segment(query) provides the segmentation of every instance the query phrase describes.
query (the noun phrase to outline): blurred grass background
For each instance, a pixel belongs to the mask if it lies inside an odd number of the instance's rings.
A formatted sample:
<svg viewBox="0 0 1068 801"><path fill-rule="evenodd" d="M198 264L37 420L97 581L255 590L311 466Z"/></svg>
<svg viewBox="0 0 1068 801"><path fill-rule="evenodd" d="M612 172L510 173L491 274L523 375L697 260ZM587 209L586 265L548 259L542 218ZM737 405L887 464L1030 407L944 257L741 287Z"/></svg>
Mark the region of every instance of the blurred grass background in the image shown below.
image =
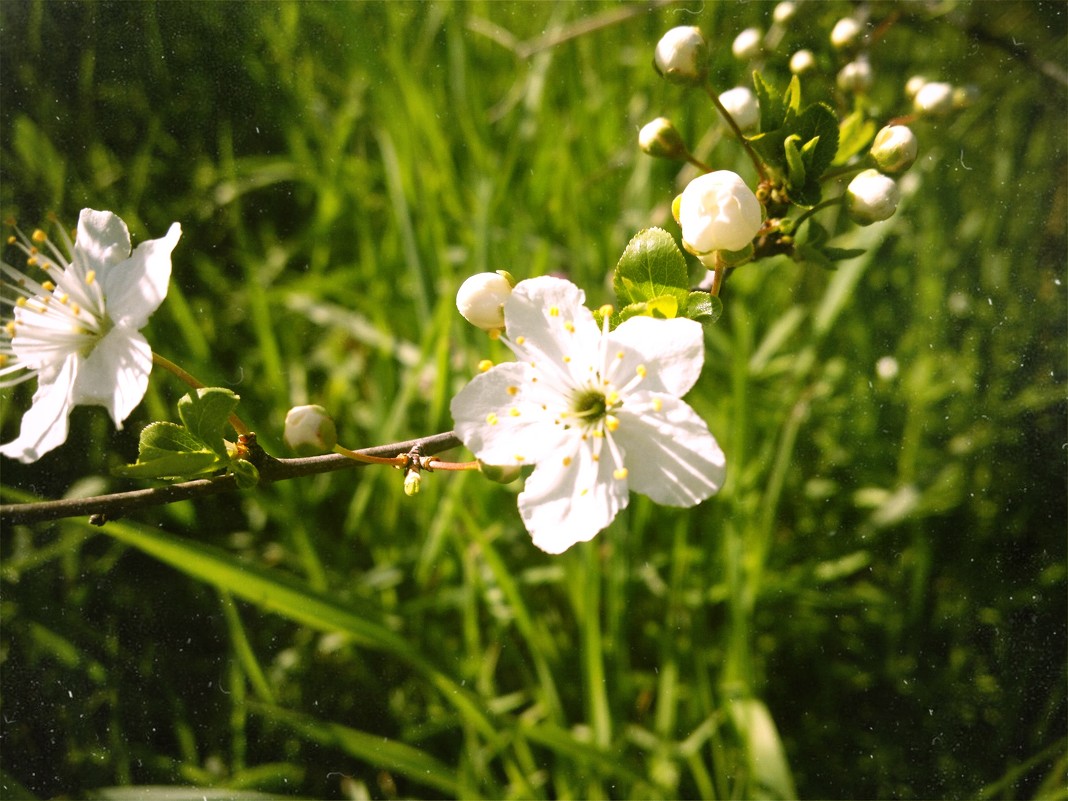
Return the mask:
<svg viewBox="0 0 1068 801"><path fill-rule="evenodd" d="M917 123L922 153L896 218L845 238L872 249L831 274L776 259L742 267L725 286L725 316L708 334L705 376L688 398L727 450L730 481L720 496L689 512L658 508L641 499L590 544L552 558L532 547L515 510L515 492L465 474L427 476L419 498L405 498L396 472L367 468L144 512L95 530L79 520L5 530L0 541L2 797L167 797L162 784L311 797L614 797L1066 798L1065 131L1066 8L1063 3L869 4L876 18L903 12L871 55L877 81L872 100L884 119L906 111L901 87L912 73L980 88L977 104L941 123ZM702 98L660 81L649 64L657 38L675 24L699 24L713 44L713 74L724 89L747 80L728 43L746 25L768 25L772 4L444 3L61 3L0 3L0 208L30 229L55 212L70 226L84 205L121 214L138 242L183 223L169 297L146 331L153 348L212 383L233 388L265 447L282 456L281 423L289 406L314 401L332 410L344 443L356 448L450 429L448 402L484 357L505 355L454 313L454 289L472 272L506 268L519 278L557 271L586 287L592 305L609 300L604 281L631 235L653 223L676 230L668 206L685 173L636 151L638 126L666 113L716 166L752 174ZM30 467L3 462L5 501L125 489L107 471L134 457L141 423L173 417L182 387L160 374L127 428L115 433L102 409L76 409L69 443ZM781 87L790 51L811 45L834 70L823 42L849 3L806 3L764 70ZM3 396L3 438L12 439L33 386Z"/></svg>

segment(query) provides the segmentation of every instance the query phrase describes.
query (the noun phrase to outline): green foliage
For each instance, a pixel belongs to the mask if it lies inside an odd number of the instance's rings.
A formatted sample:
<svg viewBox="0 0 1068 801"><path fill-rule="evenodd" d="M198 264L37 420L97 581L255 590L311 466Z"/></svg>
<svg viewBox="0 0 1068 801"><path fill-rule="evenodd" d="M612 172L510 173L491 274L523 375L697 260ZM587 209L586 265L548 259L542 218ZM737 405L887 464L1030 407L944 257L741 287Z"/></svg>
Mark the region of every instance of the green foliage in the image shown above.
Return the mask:
<svg viewBox="0 0 1068 801"><path fill-rule="evenodd" d="M967 76L982 88L977 104L944 121L916 123L922 153L897 216L858 232L831 206L803 224L797 239L863 252L829 272L776 256L730 270L720 301L691 293L693 274L639 303L669 295L688 316L710 308L704 375L687 397L725 448L729 478L721 494L691 511L660 508L637 497L609 531L557 558L534 550L515 509L516 491L469 474L425 473L419 497L405 497L399 472L367 467L131 513L98 529L81 520L5 528L0 539L0 687L5 723L0 775L5 797L164 797L165 793L215 797L640 797L1063 798L1066 744L1065 342L1063 172L1063 9L1056 4L978 3L936 8L903 3L871 55L877 81L867 102L887 116L909 112L901 87L908 75ZM679 239L669 212L679 166L638 154L631 132L668 111L703 161L747 174L753 167L717 125L707 98L663 83L650 67L650 50L680 9L597 4L73 4L0 2L0 201L26 230L54 211L68 223L83 205L119 212L139 243L182 221L170 293L144 333L154 349L216 386L233 388L264 449L280 457L284 412L300 402L325 406L351 448L449 429L448 401L484 360L509 354L458 319L451 296L469 273L506 268L518 278L563 272L586 289L592 307L614 300L605 277L636 231L657 226ZM3 462L3 502L144 487L109 475L137 453L139 429L151 420L172 420L185 388L157 370L144 403L117 433L101 409L76 409L69 443L33 466ZM787 52L810 46L828 75L838 66L826 36L851 3L802 3L781 45L760 68L770 85L788 86ZM767 26L770 5L709 3L685 19L722 43L749 24ZM0 422L9 441L35 387L5 389ZM711 47L710 75L723 88L746 79L727 47ZM852 114L833 88L806 78L806 99ZM863 153L863 133L843 124L839 142ZM209 425L199 448L216 459Z"/></svg>

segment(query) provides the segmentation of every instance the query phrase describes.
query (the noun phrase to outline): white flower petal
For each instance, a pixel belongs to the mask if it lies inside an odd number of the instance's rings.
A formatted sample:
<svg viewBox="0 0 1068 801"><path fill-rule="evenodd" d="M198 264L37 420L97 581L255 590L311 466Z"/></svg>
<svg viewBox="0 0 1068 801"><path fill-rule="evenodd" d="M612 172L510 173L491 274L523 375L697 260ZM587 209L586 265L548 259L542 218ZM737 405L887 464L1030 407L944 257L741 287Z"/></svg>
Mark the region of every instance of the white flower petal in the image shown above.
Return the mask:
<svg viewBox="0 0 1068 801"><path fill-rule="evenodd" d="M123 328L115 328L101 340L86 359L75 383L73 398L75 404L104 406L109 412L117 428L121 429L123 422L141 401L147 389L149 376L152 366L152 355L150 347L142 335L134 330Z"/></svg>
<svg viewBox="0 0 1068 801"><path fill-rule="evenodd" d="M555 365L564 370L565 358L581 355L591 356L597 353L596 344L601 332L591 313L583 304L585 293L570 281L549 276L523 280L516 286L504 308L507 335L513 342L534 355L534 361Z"/></svg>
<svg viewBox="0 0 1068 801"><path fill-rule="evenodd" d="M171 274L171 254L181 235L181 226L174 222L165 237L140 243L128 260L104 271L100 277L106 298L108 314L115 324L140 329L166 297Z"/></svg>
<svg viewBox="0 0 1068 801"><path fill-rule="evenodd" d="M725 480L725 456L703 421L685 401L666 395L635 392L617 414L621 424L612 436L624 451L631 489L646 495L659 504L686 507L695 505L718 491ZM628 410L628 405L649 408L638 413ZM654 405L659 407L659 411L651 410Z"/></svg>
<svg viewBox="0 0 1068 801"><path fill-rule="evenodd" d="M629 500L627 481L613 478L613 472L617 467L609 457L607 449L603 449L600 460L594 461L594 451L588 447L577 447L568 465L563 464L568 451L559 452L547 461L539 464L528 479L518 501L520 514L536 546L549 553L560 554L576 543L590 540L600 531L609 525L621 509L625 508Z"/></svg>
<svg viewBox="0 0 1068 801"><path fill-rule="evenodd" d="M679 318L668 320L640 316L627 319L608 335L606 354L610 365L608 369L617 384L623 384L633 376L640 365L647 369L646 376L638 386L640 390L665 393L675 396L684 395L697 381L703 365L703 330L700 324L693 320Z"/></svg>
<svg viewBox="0 0 1068 801"><path fill-rule="evenodd" d="M542 408L536 400L531 400L530 381L533 371L526 363L515 362L498 365L473 379L452 400L450 408L455 424L455 432L468 449L488 465L534 465L569 438L562 425L552 425L553 411Z"/></svg>
<svg viewBox="0 0 1068 801"><path fill-rule="evenodd" d="M69 354L57 374L54 382L40 385L34 395L32 406L23 416L19 436L14 440L0 447L1 454L25 463L31 463L65 442L69 428L68 417L74 405L72 398L73 385L78 375L80 358L77 354Z"/></svg>
<svg viewBox="0 0 1068 801"><path fill-rule="evenodd" d="M97 211L90 209L83 209L80 213L72 262L98 272L103 268L121 263L130 256L131 244L128 228L118 216L109 211Z"/></svg>

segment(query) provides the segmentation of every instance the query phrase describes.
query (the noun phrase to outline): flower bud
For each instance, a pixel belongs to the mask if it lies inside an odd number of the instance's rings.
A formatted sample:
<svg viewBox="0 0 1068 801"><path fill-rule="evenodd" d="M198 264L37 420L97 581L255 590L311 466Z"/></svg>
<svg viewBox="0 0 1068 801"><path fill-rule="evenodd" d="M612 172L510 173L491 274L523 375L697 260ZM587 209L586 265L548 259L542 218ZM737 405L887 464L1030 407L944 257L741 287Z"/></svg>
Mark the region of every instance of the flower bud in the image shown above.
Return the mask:
<svg viewBox="0 0 1068 801"><path fill-rule="evenodd" d="M870 64L866 58L859 58L847 64L837 74L837 85L842 91L863 94L870 90L873 83L873 76Z"/></svg>
<svg viewBox="0 0 1068 801"><path fill-rule="evenodd" d="M924 76L916 75L909 78L905 85L905 95L911 100L915 100L914 99L920 90L928 81Z"/></svg>
<svg viewBox="0 0 1068 801"><path fill-rule="evenodd" d="M735 172L721 170L700 176L689 183L678 200L678 220L682 230L683 242L688 251L698 256L717 250L738 251L750 244L763 224L762 208L755 195Z"/></svg>
<svg viewBox="0 0 1068 801"><path fill-rule="evenodd" d="M803 49L794 53L791 57L789 64L790 71L795 74L799 75L812 69L816 66L815 57L811 50Z"/></svg>
<svg viewBox="0 0 1068 801"><path fill-rule="evenodd" d="M306 405L291 408L286 416L284 428L284 441L291 450L302 455L313 455L333 450L337 442L335 423L323 407L316 405Z"/></svg>
<svg viewBox="0 0 1068 801"><path fill-rule="evenodd" d="M839 50L847 49L856 45L861 32L861 26L859 22L851 17L847 17L838 20L832 30L830 36L830 40L833 47Z"/></svg>
<svg viewBox="0 0 1068 801"><path fill-rule="evenodd" d="M772 18L775 23L782 25L786 24L793 18L797 10L797 5L789 0L784 0L776 5L773 11Z"/></svg>
<svg viewBox="0 0 1068 801"><path fill-rule="evenodd" d="M680 26L670 30L663 35L656 46L654 57L654 65L659 74L673 82L680 83L698 83L704 80L707 70L708 46L699 28L690 26Z"/></svg>
<svg viewBox="0 0 1068 801"><path fill-rule="evenodd" d="M647 154L655 157L679 160L685 160L688 154L688 150L681 136L671 121L663 116L648 123L640 129L638 140L640 149Z"/></svg>
<svg viewBox="0 0 1068 801"><path fill-rule="evenodd" d="M873 169L868 169L858 174L849 184L846 191L846 210L851 220L860 225L864 226L887 219L895 213L900 197L898 187L894 180Z"/></svg>
<svg viewBox="0 0 1068 801"><path fill-rule="evenodd" d="M915 161L918 153L918 142L914 133L908 127L899 125L893 125L885 127L879 131L874 140L870 153L880 171L886 174L893 175L906 171Z"/></svg>
<svg viewBox="0 0 1068 801"><path fill-rule="evenodd" d="M719 94L719 100L741 130L745 131L755 129L760 121L760 113L758 100L754 92L746 87L737 87Z"/></svg>
<svg viewBox="0 0 1068 801"><path fill-rule="evenodd" d="M732 52L736 59L746 61L751 60L759 56L761 49L763 35L761 29L754 27L743 30L734 40L732 46Z"/></svg>
<svg viewBox="0 0 1068 801"><path fill-rule="evenodd" d="M510 465L500 466L487 464L479 460L479 469L482 474L492 481L502 484L507 484L516 480L521 475L521 468L517 465Z"/></svg>
<svg viewBox="0 0 1068 801"><path fill-rule="evenodd" d="M953 109L953 98L954 92L953 88L949 83L941 82L930 82L924 84L914 97L914 108L916 112L924 116L939 117L948 115Z"/></svg>
<svg viewBox="0 0 1068 801"><path fill-rule="evenodd" d="M492 273L482 273L474 275L465 280L457 292L456 305L462 316L475 326L484 330L498 330L504 327L503 305L510 297L512 290L512 283L506 273L501 271Z"/></svg>
<svg viewBox="0 0 1068 801"><path fill-rule="evenodd" d="M419 471L415 469L408 469L405 474L403 484L403 490L406 495L410 497L414 496L419 493L421 486L421 475Z"/></svg>

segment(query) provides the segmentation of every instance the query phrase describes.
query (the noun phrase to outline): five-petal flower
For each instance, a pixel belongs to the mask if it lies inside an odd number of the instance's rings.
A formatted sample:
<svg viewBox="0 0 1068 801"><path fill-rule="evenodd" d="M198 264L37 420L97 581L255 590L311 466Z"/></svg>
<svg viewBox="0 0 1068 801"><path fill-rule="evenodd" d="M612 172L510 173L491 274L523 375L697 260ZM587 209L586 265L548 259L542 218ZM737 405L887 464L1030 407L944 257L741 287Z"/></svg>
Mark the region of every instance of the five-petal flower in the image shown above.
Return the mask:
<svg viewBox="0 0 1068 801"><path fill-rule="evenodd" d="M69 415L74 405L103 405L118 428L145 395L153 354L139 331L166 296L171 270L171 253L181 234L180 224L173 223L165 237L141 243L132 253L129 231L121 219L110 212L85 209L80 214L75 242L60 234L67 255L40 231L15 242L28 255L28 265L41 268L49 278L39 283L8 264L0 263L4 278L4 303L13 306L13 318L5 323L0 344L0 386L9 386L36 376L39 383L31 407L23 416L19 437L0 447L0 454L31 463L67 440Z"/></svg>
<svg viewBox="0 0 1068 801"><path fill-rule="evenodd" d="M718 491L725 477L725 457L703 420L681 398L697 381L703 362L703 333L699 323L686 319L629 318L612 331L598 324L584 304L584 292L570 282L548 276L519 282L504 307L506 341L518 361L497 365L475 378L451 401L457 436L484 463L494 465L535 465L518 500L521 516L537 547L557 554L603 530L627 504L632 489L663 505L693 506Z"/></svg>

